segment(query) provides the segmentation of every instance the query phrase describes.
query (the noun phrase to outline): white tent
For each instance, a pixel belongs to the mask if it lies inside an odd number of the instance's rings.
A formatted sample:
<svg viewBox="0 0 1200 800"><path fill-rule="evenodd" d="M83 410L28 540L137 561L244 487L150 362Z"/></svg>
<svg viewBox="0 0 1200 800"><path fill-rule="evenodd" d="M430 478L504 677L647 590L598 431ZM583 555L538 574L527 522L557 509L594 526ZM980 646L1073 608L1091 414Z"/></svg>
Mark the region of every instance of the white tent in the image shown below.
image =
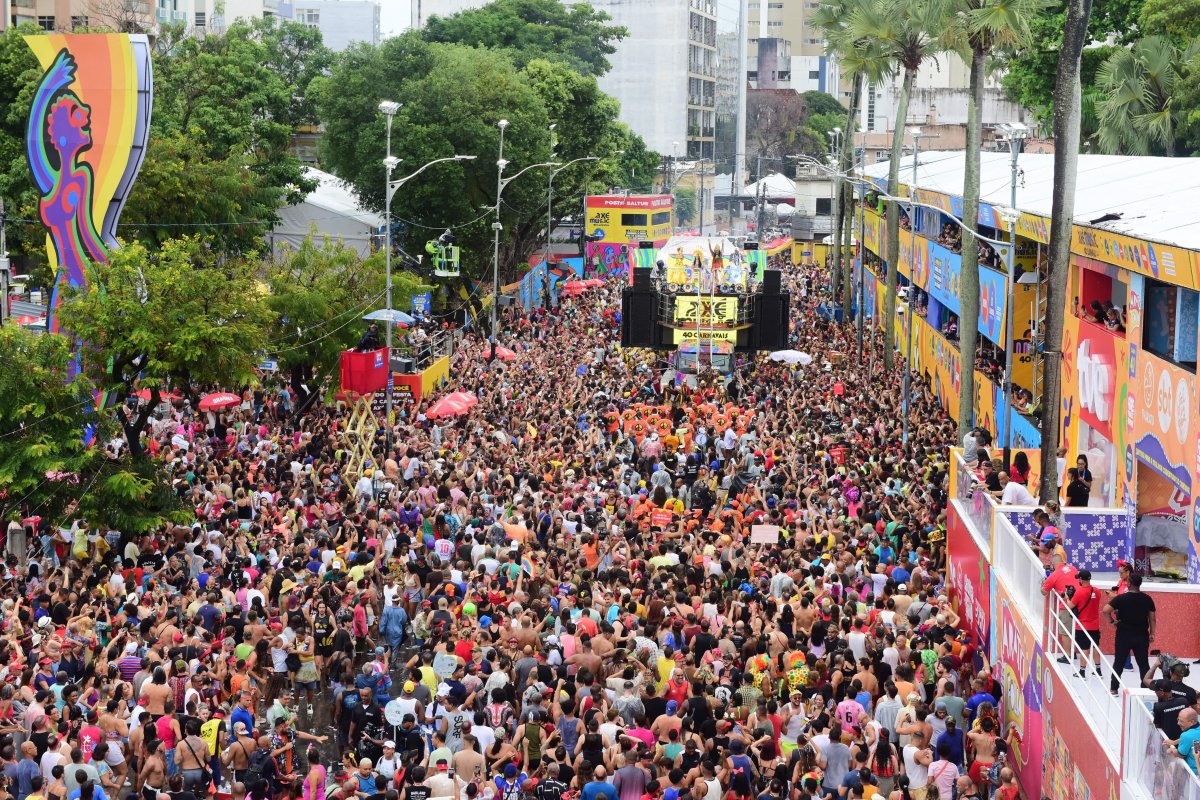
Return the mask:
<svg viewBox="0 0 1200 800"><path fill-rule="evenodd" d="M307 167L305 176L318 182L317 188L300 203L280 209L278 222L268 236L274 253L278 255L286 247L294 249L315 229L317 238L328 236L335 241L341 241L365 257L383 242L380 236L385 224L382 215L369 211L358 201L349 185L331 174Z"/></svg>
<svg viewBox="0 0 1200 800"><path fill-rule="evenodd" d="M785 198L794 199L796 195L795 183L785 175L778 173L773 173L745 187L743 191L743 196L758 197L760 190L766 199L780 199Z"/></svg>

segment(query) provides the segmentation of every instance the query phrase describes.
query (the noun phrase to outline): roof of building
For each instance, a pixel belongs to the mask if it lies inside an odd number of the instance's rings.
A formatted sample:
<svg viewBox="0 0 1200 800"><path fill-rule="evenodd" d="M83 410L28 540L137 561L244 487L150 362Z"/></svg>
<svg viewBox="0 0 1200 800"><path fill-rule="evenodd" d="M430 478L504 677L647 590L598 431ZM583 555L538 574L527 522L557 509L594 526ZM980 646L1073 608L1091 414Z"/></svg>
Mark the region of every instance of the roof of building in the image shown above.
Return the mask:
<svg viewBox="0 0 1200 800"><path fill-rule="evenodd" d="M304 202L330 212L336 216L353 218L362 224L374 228L382 228L384 224L383 216L366 209L358 199L349 185L334 175L310 167L305 169L305 177L318 181L318 187L306 197Z"/></svg>
<svg viewBox="0 0 1200 800"><path fill-rule="evenodd" d="M760 180L749 185L743 189L743 196L758 196L761 187L764 197L794 197L796 191L794 182L784 174L778 173L772 173L767 175Z"/></svg>
<svg viewBox="0 0 1200 800"><path fill-rule="evenodd" d="M1074 217L1075 224L1100 229L1148 241L1200 251L1200 218L1195 209L1200 206L1200 159L1081 154L1079 158ZM1052 204L1053 154L1020 154L1018 164L1021 174L1017 188L1017 206L1019 210L1049 218ZM964 151L920 153L917 178L918 188L961 198L964 178ZM1000 207L1010 205L1011 159L1009 152L982 152L981 156L980 201ZM888 162L869 164L863 171L871 178L888 178ZM900 178L905 186L912 182L912 156L907 154L902 160Z"/></svg>

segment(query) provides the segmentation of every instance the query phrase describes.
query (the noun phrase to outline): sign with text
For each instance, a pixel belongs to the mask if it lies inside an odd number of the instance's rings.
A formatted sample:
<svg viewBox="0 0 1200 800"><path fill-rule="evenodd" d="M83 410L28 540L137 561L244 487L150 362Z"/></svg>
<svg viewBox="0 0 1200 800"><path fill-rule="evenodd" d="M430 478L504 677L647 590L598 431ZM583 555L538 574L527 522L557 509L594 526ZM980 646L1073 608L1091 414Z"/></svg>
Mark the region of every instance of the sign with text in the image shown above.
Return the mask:
<svg viewBox="0 0 1200 800"><path fill-rule="evenodd" d="M751 528L751 543L758 544L774 544L779 541L780 527L775 525L753 525Z"/></svg>
<svg viewBox="0 0 1200 800"><path fill-rule="evenodd" d="M738 298L734 296L698 297L681 296L676 298L675 311L675 324L702 327L717 326L728 327L736 324L738 317Z"/></svg>

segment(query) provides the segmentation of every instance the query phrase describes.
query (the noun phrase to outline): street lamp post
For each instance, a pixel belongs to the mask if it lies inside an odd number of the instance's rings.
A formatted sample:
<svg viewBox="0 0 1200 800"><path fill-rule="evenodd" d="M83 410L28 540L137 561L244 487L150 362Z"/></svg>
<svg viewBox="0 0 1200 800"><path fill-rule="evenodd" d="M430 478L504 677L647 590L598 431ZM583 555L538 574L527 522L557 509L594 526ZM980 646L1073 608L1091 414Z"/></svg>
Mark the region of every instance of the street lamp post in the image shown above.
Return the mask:
<svg viewBox="0 0 1200 800"><path fill-rule="evenodd" d="M910 280L907 295L907 337L905 359L905 370L903 378L903 401L902 406L903 414L902 443L907 445L910 413L911 381L912 368L911 356L913 329L915 324L913 310L913 287ZM910 196L915 202L919 161L919 144L924 135L920 128L915 127L908 130L914 141L912 176L912 185L910 189ZM915 206L910 203L909 210L910 227L915 231ZM893 269L897 269L899 265L889 265Z"/></svg>
<svg viewBox="0 0 1200 800"><path fill-rule="evenodd" d="M832 288L839 285L840 275L841 243L839 234L841 210L841 204L837 202L838 187L840 186L840 179L836 173L831 184L831 216L832 226L831 237L833 248L832 252L828 253L830 265L830 284ZM830 158L840 168L840 158L842 130L836 127L828 132L831 143Z"/></svg>
<svg viewBox="0 0 1200 800"><path fill-rule="evenodd" d="M386 453L390 457L392 441L393 383L390 363L393 321L391 253L391 202L398 189L433 165L451 161L465 161L474 160L477 156L469 155L457 155L432 160L405 177L392 180L392 172L400 164L402 160L391 155L391 133L393 118L402 106L398 103L386 101L380 103L379 108L386 118L387 124L387 147L384 161L385 169L385 263L386 310L389 316L386 322L386 343L389 358L388 373L388 380L385 391L386 405Z"/></svg>
<svg viewBox="0 0 1200 800"><path fill-rule="evenodd" d="M499 293L499 237L503 226L500 221L500 209L503 190L510 183L530 169L547 166L558 166L557 162L545 162L529 166L507 179L503 177L504 170L508 163L503 157L504 133L509 124L508 119L501 119L498 123L500 134L497 167L497 186L492 227L494 234L493 259L493 286L491 320L491 328L489 336L490 345L488 359L489 363L496 359L497 338Z"/></svg>
<svg viewBox="0 0 1200 800"><path fill-rule="evenodd" d="M379 104L379 108L386 118L385 195L385 264L386 308L389 314L392 310L391 235L391 172L400 161L391 155L391 134L395 114L400 110L402 104L392 101L384 101ZM390 318L386 325L386 346L388 350L388 378L385 391L386 399L386 408L385 459L390 458L392 445L393 381L391 371L392 325Z"/></svg>
<svg viewBox="0 0 1200 800"><path fill-rule="evenodd" d="M1028 127L1019 123L1009 123L1001 127L1010 146L1011 162L1010 208L1001 212L1004 220L1009 226L1009 236L1012 256L1008 271L1007 324L1006 337L1006 374L1003 388L1004 418L1003 454L1005 466L1009 466L1012 443L1011 414L1013 395L1013 378L1015 359L1015 293L1016 277L1015 273L1016 255L1016 222L1019 217L1017 206L1018 158L1028 134Z"/></svg>
<svg viewBox="0 0 1200 800"><path fill-rule="evenodd" d="M587 156L572 160L558 168L550 171L548 182L546 245L544 253L544 263L549 266L550 242L550 237L552 226L552 209L553 183L554 179L557 175L568 167L576 163L588 161L595 161L600 159L594 156ZM585 187L585 210L586 208L586 185Z"/></svg>

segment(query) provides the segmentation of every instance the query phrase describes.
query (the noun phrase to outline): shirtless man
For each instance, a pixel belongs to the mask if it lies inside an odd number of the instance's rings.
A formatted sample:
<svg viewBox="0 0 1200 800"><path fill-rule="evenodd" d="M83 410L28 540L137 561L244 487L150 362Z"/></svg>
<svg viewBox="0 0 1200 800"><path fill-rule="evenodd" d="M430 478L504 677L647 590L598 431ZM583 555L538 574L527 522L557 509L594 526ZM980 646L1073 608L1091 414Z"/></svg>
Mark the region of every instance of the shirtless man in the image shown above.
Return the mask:
<svg viewBox="0 0 1200 800"><path fill-rule="evenodd" d="M585 669L594 675L599 675L602 662L601 657L595 654L592 649L591 637L587 636L580 637L580 650L566 660L566 664L579 667L577 668Z"/></svg>
<svg viewBox="0 0 1200 800"><path fill-rule="evenodd" d="M811 633L811 629L816 619L816 610L807 598L802 598L800 607L795 614L795 632L804 632L806 635Z"/></svg>
<svg viewBox="0 0 1200 800"><path fill-rule="evenodd" d="M206 740L199 736L199 730L200 726L198 720L191 720L188 725L187 736L176 745L174 756L177 765L182 772L185 789L196 791L208 788L204 777L204 771L210 760L209 746Z"/></svg>
<svg viewBox="0 0 1200 800"><path fill-rule="evenodd" d="M453 756L453 766L457 775L469 782L474 781L480 781L486 778L484 757L479 751L476 737L468 733L462 737L463 748Z"/></svg>
<svg viewBox="0 0 1200 800"><path fill-rule="evenodd" d="M150 682L143 684L142 689L142 703L146 710L153 716L155 720L165 714L165 704L172 694L171 689L167 683L165 674L161 668L156 668L153 677Z"/></svg>
<svg viewBox="0 0 1200 800"><path fill-rule="evenodd" d="M167 766L165 759L165 746L159 739L154 742L154 749L142 767L137 777L137 790L142 796L143 800L157 800L159 793L166 789Z"/></svg>
<svg viewBox="0 0 1200 800"><path fill-rule="evenodd" d="M234 738L226 747L221 759L224 765L232 769L235 781L245 781L251 754L258 748L258 744L254 737L247 732L244 722L238 721L234 726Z"/></svg>
<svg viewBox="0 0 1200 800"><path fill-rule="evenodd" d="M992 718L986 716L980 723L981 731L969 731L967 735L969 748L974 754L974 760L967 773L977 784L982 783L995 760L995 742L997 735L994 729L994 722Z"/></svg>

